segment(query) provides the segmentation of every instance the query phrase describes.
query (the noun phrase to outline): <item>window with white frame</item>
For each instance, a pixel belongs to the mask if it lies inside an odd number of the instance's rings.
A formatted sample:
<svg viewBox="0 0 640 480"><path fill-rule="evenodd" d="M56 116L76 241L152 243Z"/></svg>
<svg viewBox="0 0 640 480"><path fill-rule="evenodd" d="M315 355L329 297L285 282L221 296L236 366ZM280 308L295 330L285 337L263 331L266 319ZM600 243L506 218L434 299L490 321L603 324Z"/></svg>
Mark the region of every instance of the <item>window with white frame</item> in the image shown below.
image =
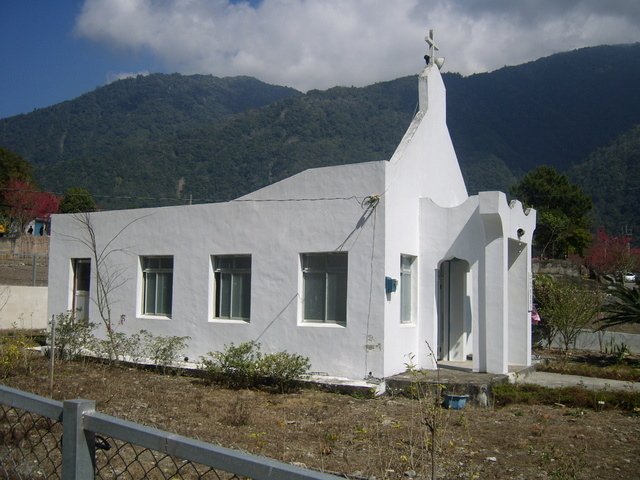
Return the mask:
<svg viewBox="0 0 640 480"><path fill-rule="evenodd" d="M141 260L143 287L143 292L142 313L145 315L153 315L170 317L172 309L173 260L173 256L143 256Z"/></svg>
<svg viewBox="0 0 640 480"><path fill-rule="evenodd" d="M302 254L301 259L303 278L303 321L310 322L345 324L347 307L347 281L348 259L347 253L342 252L334 253L316 253Z"/></svg>
<svg viewBox="0 0 640 480"><path fill-rule="evenodd" d="M251 285L251 255L223 255L212 257L215 286L215 310L214 314L216 318L243 320L248 321L250 317Z"/></svg>
<svg viewBox="0 0 640 480"><path fill-rule="evenodd" d="M400 319L401 323L413 323L414 299L415 284L414 273L414 265L416 257L407 255L401 255L400 287L401 301L401 314Z"/></svg>

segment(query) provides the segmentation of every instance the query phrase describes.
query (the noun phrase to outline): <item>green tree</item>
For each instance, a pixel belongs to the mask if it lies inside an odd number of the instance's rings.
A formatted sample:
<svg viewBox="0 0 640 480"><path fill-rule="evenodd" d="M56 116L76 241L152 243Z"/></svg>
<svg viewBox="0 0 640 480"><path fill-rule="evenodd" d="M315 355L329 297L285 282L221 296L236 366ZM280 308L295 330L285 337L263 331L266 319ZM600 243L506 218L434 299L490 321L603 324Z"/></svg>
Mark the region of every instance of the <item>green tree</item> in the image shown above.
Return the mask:
<svg viewBox="0 0 640 480"><path fill-rule="evenodd" d="M80 187L70 187L65 193L59 207L61 213L71 213L92 212L96 210L96 205L92 196L88 190Z"/></svg>
<svg viewBox="0 0 640 480"><path fill-rule="evenodd" d="M592 208L592 201L578 186L571 184L566 176L559 173L551 166L541 166L526 174L520 182L512 187L511 194L523 202L526 206L535 208L538 213L538 220L534 237L534 244L542 257L563 258L570 253L582 254L583 250L589 245L591 238L589 232L590 224L589 213Z"/></svg>
<svg viewBox="0 0 640 480"><path fill-rule="evenodd" d="M556 336L559 336L562 347L565 352L571 347L581 330L590 326L595 319L601 308L603 300L603 293L598 289L590 289L581 284L564 280L558 280L546 275L536 275L534 282L534 294L538 303L538 310L542 318L544 334L549 347Z"/></svg>
<svg viewBox="0 0 640 480"><path fill-rule="evenodd" d="M14 179L22 180L30 182L32 179L32 167L28 162L18 155L0 146L0 187L4 187L9 180Z"/></svg>

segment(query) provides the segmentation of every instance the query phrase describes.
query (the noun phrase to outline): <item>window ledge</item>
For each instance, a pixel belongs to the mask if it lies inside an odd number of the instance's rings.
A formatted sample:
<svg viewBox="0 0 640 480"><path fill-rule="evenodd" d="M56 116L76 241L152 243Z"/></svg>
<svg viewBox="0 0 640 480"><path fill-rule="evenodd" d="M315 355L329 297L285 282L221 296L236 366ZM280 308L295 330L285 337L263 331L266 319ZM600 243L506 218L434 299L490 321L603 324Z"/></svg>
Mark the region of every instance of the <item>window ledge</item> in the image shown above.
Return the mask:
<svg viewBox="0 0 640 480"><path fill-rule="evenodd" d="M303 322L298 322L298 326L305 327L331 328L338 328L342 329L346 328L346 322L344 323L317 322L308 321L301 321Z"/></svg>
<svg viewBox="0 0 640 480"><path fill-rule="evenodd" d="M140 314L142 315L138 315L137 319L146 320L171 320L172 318L168 316L160 315L148 315Z"/></svg>
<svg viewBox="0 0 640 480"><path fill-rule="evenodd" d="M239 324L246 325L250 324L250 320L234 319L218 318L208 319L208 323L230 324Z"/></svg>

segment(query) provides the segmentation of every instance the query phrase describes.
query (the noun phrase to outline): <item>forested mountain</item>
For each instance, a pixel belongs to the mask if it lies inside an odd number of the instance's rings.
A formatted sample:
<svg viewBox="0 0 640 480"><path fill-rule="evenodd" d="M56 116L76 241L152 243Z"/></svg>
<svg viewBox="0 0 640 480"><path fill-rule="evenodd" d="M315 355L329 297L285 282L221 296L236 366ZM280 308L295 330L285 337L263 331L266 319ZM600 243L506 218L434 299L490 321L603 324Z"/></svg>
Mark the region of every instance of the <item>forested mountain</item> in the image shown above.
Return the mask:
<svg viewBox="0 0 640 480"><path fill-rule="evenodd" d="M169 193L175 190L174 163L181 160L175 158L171 150L160 151L158 146L167 143L167 139L184 132L189 132L239 113L270 104L280 99L301 94L294 89L266 84L250 77L219 78L204 75L154 74L117 81L72 100L26 114L0 120L0 145L20 154L34 166L35 176L41 188L60 192L71 186L83 186L96 195L101 205L108 207L127 207L143 204L132 200L110 198L114 196L130 196L173 197L174 202L177 195ZM151 200L146 200L147 205L158 204Z"/></svg>
<svg viewBox="0 0 640 480"><path fill-rule="evenodd" d="M32 163L41 188L60 192L70 186L87 187L104 207L127 207L230 199L310 167L386 159L390 157L415 112L417 101L417 79L413 76L360 88L334 88L305 94L244 77L221 79L209 76L155 75L115 82L76 99L27 114L0 120L0 145L16 152ZM448 123L470 193L490 189L508 190L517 177L539 164L549 164L564 172L585 160L589 154L640 123L640 97L635 90L640 83L640 44L588 48L547 57L530 63L466 77L455 74L444 74L448 98ZM586 182L587 190L596 187Z"/></svg>
<svg viewBox="0 0 640 480"><path fill-rule="evenodd" d="M610 142L620 134L640 122L640 96L636 93L640 80L640 44L592 47L554 55L518 66L504 68L490 73L474 75L465 78L453 75L446 77L448 97L448 124L464 171L469 190L476 191L500 186L500 183L491 183L486 174L491 170L501 178L507 176L507 170L518 177L540 164L551 165L561 171L584 160L590 152Z"/></svg>
<svg viewBox="0 0 640 480"><path fill-rule="evenodd" d="M572 168L568 173L569 177L590 194L593 199L597 226L604 226L612 235L631 234L637 239L640 233L640 124L620 136L610 144L593 152L585 162Z"/></svg>

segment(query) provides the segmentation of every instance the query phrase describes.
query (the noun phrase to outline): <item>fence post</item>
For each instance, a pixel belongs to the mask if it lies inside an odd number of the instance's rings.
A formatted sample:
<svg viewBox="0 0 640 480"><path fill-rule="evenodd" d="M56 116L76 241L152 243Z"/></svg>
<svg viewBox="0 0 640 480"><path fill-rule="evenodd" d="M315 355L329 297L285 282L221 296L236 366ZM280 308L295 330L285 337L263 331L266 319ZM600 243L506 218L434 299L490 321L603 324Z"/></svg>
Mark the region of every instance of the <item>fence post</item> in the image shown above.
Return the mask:
<svg viewBox="0 0 640 480"><path fill-rule="evenodd" d="M50 363L50 397L53 398L54 390L54 368L56 351L55 338L55 331L56 327L55 322L55 315L52 314L51 321L51 331L50 335L51 339L49 347Z"/></svg>
<svg viewBox="0 0 640 480"><path fill-rule="evenodd" d="M77 480L94 479L95 467L95 433L84 429L83 420L84 415L95 411L95 402L91 400L77 399L63 401L63 427L62 450L62 480Z"/></svg>

